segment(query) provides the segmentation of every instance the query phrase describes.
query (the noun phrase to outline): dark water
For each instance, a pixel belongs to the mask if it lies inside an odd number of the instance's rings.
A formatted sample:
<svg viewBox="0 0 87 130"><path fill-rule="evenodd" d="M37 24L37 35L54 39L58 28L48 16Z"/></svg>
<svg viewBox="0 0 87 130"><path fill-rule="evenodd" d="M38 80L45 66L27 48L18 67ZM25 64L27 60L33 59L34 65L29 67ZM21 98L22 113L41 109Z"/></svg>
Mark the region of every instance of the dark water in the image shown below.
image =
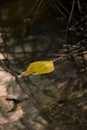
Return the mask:
<svg viewBox="0 0 87 130"><path fill-rule="evenodd" d="M9 61L6 62L12 62L11 64L15 65L18 65L18 67L23 69L30 62L40 60L45 60L52 59L50 58L52 57L47 55L57 53L62 46L66 41L65 36L66 24L67 18L65 19L60 13L56 14L54 9L50 6L52 6L50 2L51 1L41 1L39 0L35 1L20 0L16 1L12 1L6 2L8 1L2 1L1 4L1 19L0 21L1 31L3 34L4 39L5 41L5 45L3 44L5 52L9 54L7 59L11 60ZM10 65L9 65L11 70L14 67ZM19 65L17 64L21 64L21 66ZM12 56L12 58L9 57ZM12 60L9 59L13 59L13 61Z"/></svg>
<svg viewBox="0 0 87 130"><path fill-rule="evenodd" d="M29 63L33 61L42 60L46 60L55 59L54 55L59 53L60 49L62 49L64 44L75 44L82 40L84 36L83 32L78 32L77 30L73 31L69 31L67 40L67 27L68 21L70 14L70 10L72 6L72 2L65 1L61 1L57 0L58 1L53 0L49 1L44 0L39 0L35 1L35 0L30 1L26 0L21 0L11 1L12 0L7 1L5 0L0 2L0 29L5 42L5 43L1 45L3 46L4 50L2 48L2 51L4 51L8 53L8 57L6 54L5 59L7 56L7 68L10 68L10 70L14 71L13 68L17 67L13 73L17 72L20 73L20 71L24 70ZM77 7L79 6L76 2L75 6L76 8L73 14L72 20L70 26L71 26L78 22L78 19L80 19L79 11ZM84 11L84 16L82 13L82 17L86 16ZM84 7L84 1L81 6ZM69 2L68 3L68 4L65 3Z"/></svg>
<svg viewBox="0 0 87 130"><path fill-rule="evenodd" d="M73 1L63 0L31 0L33 1L27 0L14 0L16 1L11 0L5 1L7 0L0 0L0 30L4 42L0 46L0 51L3 55L4 59L0 61L1 66L7 71L9 71L12 75L16 76L25 70L29 63L40 60L53 60L59 58L55 63L55 71L47 75L31 76L23 78L14 78L8 86L7 91L16 97L16 102L25 99L26 92L28 94L28 98L34 101L34 109L37 109L40 116L47 122L47 126L43 125L43 120L41 123L41 129L37 129L33 127L32 122L38 122L37 115L32 114L32 108L29 104L25 104L22 108L24 113L22 118L20 119L25 128L29 130L61 130L86 130L87 128L86 123L87 125L86 117L87 119L86 94L87 93L86 86L86 80L87 74L86 72L87 68L86 62L87 62L86 58L87 44L86 46L87 41L86 38L87 32L86 27L87 23L86 16L86 6L85 1L76 1L72 17L70 18L70 13L72 6ZM78 2L80 2L81 10L80 9ZM31 110L29 112L28 106ZM68 30L66 29L71 28Z"/></svg>

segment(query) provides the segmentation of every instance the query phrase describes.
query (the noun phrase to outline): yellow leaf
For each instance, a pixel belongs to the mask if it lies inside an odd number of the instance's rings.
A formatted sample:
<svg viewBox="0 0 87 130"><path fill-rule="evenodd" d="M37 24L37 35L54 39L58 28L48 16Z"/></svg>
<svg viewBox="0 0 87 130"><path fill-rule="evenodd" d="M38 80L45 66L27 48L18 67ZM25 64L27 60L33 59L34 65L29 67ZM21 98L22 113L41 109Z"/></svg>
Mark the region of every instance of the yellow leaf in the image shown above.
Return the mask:
<svg viewBox="0 0 87 130"><path fill-rule="evenodd" d="M31 63L27 69L23 72L22 72L21 76L26 76L30 74L37 74L37 75L49 73L53 71L54 71L54 65L53 61L39 61Z"/></svg>

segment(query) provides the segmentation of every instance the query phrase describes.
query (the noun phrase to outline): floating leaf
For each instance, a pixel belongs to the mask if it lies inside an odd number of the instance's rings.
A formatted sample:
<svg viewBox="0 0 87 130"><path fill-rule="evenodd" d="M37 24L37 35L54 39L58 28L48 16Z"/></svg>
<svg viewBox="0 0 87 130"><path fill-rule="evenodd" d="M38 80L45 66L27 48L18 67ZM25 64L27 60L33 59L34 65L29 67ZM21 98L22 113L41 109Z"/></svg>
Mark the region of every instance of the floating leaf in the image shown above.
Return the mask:
<svg viewBox="0 0 87 130"><path fill-rule="evenodd" d="M54 65L53 61L39 61L31 63L27 69L23 72L22 72L21 76L26 76L30 74L36 74L37 75L49 73L53 71L54 71Z"/></svg>

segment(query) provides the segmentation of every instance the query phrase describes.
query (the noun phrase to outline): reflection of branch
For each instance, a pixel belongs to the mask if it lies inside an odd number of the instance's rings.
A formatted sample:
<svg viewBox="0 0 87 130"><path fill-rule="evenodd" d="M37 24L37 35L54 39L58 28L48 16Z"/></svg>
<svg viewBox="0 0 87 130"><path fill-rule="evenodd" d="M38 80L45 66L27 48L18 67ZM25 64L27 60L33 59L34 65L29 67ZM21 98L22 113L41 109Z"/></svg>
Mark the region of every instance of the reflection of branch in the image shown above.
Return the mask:
<svg viewBox="0 0 87 130"><path fill-rule="evenodd" d="M54 0L56 4L57 3L58 3L61 8L69 15L70 14L66 7L65 8L64 4L61 4L63 3L59 1L61 0L57 0L57 1L56 3L56 0ZM65 14L64 13L64 15L65 15Z"/></svg>
<svg viewBox="0 0 87 130"><path fill-rule="evenodd" d="M39 0L37 0L34 5L28 13L26 14L25 18L29 17L29 14L30 16L32 12L36 12L34 11L38 8L37 7Z"/></svg>
<svg viewBox="0 0 87 130"><path fill-rule="evenodd" d="M77 1L79 12L81 12L81 10L80 1L78 0Z"/></svg>
<svg viewBox="0 0 87 130"><path fill-rule="evenodd" d="M78 22L70 27L69 30L72 30L70 31L75 30L80 26L81 26L82 22L84 24L87 19L87 15L84 17Z"/></svg>
<svg viewBox="0 0 87 130"><path fill-rule="evenodd" d="M57 59L59 60L63 58L66 58L71 56L71 54L65 54L61 53L63 54L53 54L49 56L56 56L57 58L54 58L54 61L57 61ZM87 55L87 51L79 52L79 50L74 51L76 52L72 52L73 57L74 56L78 56Z"/></svg>
<svg viewBox="0 0 87 130"><path fill-rule="evenodd" d="M23 21L17 22L19 23L14 24L13 29L8 31L8 33L12 33L16 30L18 26L24 23L24 20L25 22L27 18L28 19L32 12L34 14L32 19L31 24L32 25L35 19L37 12L41 5L43 1L44 0L37 0L34 5L29 12L28 11L26 15L25 13L25 15L22 20Z"/></svg>
<svg viewBox="0 0 87 130"><path fill-rule="evenodd" d="M66 17L62 10L57 6L56 0L53 1L56 8L60 13L61 14L65 17Z"/></svg>
<svg viewBox="0 0 87 130"><path fill-rule="evenodd" d="M37 0L35 3L35 4L32 8L26 15L23 19L23 20L29 18L29 17L31 14L32 12L34 14L32 19L31 24L32 25L35 19L37 13L40 7L43 2L43 0Z"/></svg>
<svg viewBox="0 0 87 130"><path fill-rule="evenodd" d="M40 0L40 1L34 13L33 18L31 22L31 26L32 25L35 19L37 13L40 7L43 2L43 0Z"/></svg>
<svg viewBox="0 0 87 130"><path fill-rule="evenodd" d="M73 0L72 6L70 14L67 25L66 32L66 43L68 40L68 35L69 25L71 21L74 9L75 4L75 0Z"/></svg>

